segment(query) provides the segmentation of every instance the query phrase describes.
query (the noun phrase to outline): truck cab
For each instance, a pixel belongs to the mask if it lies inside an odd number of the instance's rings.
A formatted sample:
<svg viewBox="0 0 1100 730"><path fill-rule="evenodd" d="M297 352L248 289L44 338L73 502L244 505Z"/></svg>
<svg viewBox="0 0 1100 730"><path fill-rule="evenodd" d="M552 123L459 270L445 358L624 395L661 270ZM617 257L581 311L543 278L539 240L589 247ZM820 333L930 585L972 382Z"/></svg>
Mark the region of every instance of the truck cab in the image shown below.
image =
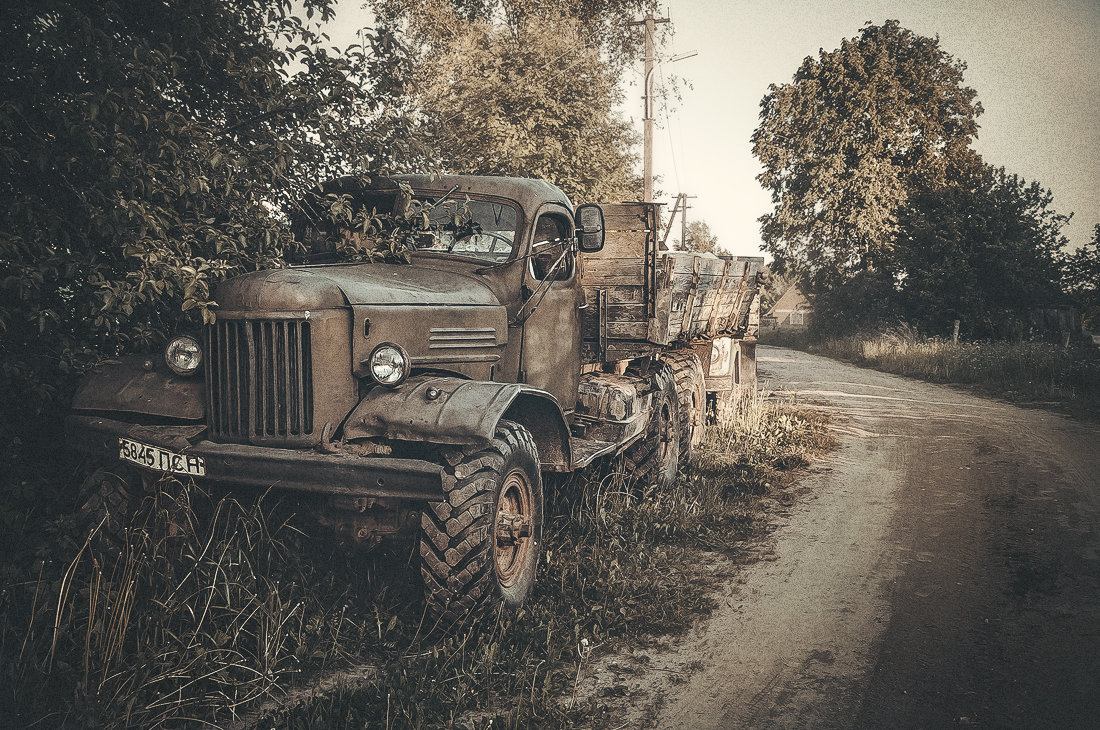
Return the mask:
<svg viewBox="0 0 1100 730"><path fill-rule="evenodd" d="M705 375L692 346L669 328L652 325L673 278L670 267L662 289L652 206L619 210L617 249L601 259L607 222L601 206L574 206L560 190L544 181L474 176L400 176L366 181L347 178L325 184L297 216L296 234L304 249L292 266L240 275L217 286L215 320L200 332L172 339L163 358L134 356L91 372L78 392L66 425L71 441L88 452L149 477L167 473L237 488L283 489L314 496L319 521L350 539L367 544L406 533L418 536L428 614L442 626L478 614L501 602L520 607L532 590L542 545L543 472L573 472L600 457L621 454L644 481L665 485L675 478L685 431L698 426ZM694 397L685 402L674 364L690 369ZM724 278L707 316L714 320L728 285Z"/></svg>

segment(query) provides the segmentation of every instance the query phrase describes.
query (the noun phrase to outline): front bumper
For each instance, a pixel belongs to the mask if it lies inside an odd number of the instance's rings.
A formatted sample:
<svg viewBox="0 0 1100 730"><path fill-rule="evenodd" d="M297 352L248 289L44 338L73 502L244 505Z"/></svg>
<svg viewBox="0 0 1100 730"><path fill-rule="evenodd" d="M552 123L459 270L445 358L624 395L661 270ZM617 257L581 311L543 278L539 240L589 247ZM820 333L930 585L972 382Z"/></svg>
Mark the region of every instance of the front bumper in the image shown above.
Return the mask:
<svg viewBox="0 0 1100 730"><path fill-rule="evenodd" d="M429 501L443 500L445 482L453 478L438 464L421 460L309 451L236 444L222 444L200 439L206 428L200 424L188 425L152 426L128 423L98 416L71 415L66 418L65 429L69 443L78 450L92 455L118 459L120 437L181 453L203 457L206 464L206 475L203 479L230 485L284 489L331 495Z"/></svg>

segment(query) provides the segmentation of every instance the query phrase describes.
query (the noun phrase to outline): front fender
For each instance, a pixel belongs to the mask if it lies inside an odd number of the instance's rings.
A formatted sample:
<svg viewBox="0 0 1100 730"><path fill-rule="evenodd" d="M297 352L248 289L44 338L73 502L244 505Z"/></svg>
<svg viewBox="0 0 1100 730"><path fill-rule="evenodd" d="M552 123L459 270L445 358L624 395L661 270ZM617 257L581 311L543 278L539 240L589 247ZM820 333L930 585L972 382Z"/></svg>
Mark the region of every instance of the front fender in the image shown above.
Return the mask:
<svg viewBox="0 0 1100 730"><path fill-rule="evenodd" d="M571 465L569 429L559 405L551 394L525 385L467 380L450 377L423 376L411 378L398 388L374 387L360 402L344 423L343 434L346 439L378 437L387 439L463 446L487 444L494 436L497 425L502 418L517 421L531 432L536 442L544 470L567 471Z"/></svg>
<svg viewBox="0 0 1100 730"><path fill-rule="evenodd" d="M119 360L101 364L84 377L73 399L72 407L74 411L92 411L102 413L125 413L186 420L202 420L205 415L205 383L201 375L182 377L168 371L167 366L152 356L124 356ZM146 369L147 362L155 364L153 369Z"/></svg>

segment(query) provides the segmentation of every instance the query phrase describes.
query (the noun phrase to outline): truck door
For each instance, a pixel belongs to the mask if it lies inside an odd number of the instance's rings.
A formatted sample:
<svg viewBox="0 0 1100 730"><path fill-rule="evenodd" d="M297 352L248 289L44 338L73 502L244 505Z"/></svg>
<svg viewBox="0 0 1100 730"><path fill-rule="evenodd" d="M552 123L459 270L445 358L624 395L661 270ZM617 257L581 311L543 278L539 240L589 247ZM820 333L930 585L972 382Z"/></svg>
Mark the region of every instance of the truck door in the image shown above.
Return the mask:
<svg viewBox="0 0 1100 730"><path fill-rule="evenodd" d="M581 335L578 307L584 303L578 280L572 218L563 206L551 205L541 208L535 225L530 252L524 275L524 305L520 315L530 312L523 326L521 361L521 381L552 393L567 414L574 411L580 372Z"/></svg>

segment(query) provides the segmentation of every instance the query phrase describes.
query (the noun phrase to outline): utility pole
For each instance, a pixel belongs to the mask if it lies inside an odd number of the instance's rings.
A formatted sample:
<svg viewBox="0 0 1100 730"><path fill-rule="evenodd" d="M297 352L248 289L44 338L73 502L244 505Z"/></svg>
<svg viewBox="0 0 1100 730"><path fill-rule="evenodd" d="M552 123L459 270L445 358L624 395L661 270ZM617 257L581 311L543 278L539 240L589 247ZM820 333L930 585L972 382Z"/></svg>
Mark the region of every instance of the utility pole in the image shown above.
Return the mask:
<svg viewBox="0 0 1100 730"><path fill-rule="evenodd" d="M686 245L687 235L687 211L689 207L688 202L689 199L694 199L698 196L690 196L685 193L679 193L676 198L662 237L660 243L660 250L668 250L667 241L673 224L678 212L681 217L681 246Z"/></svg>
<svg viewBox="0 0 1100 730"><path fill-rule="evenodd" d="M683 200L683 209L681 215L681 246L683 249L687 249L688 242L687 241L687 217L688 205L687 201L688 195L681 193L681 196Z"/></svg>
<svg viewBox="0 0 1100 730"><path fill-rule="evenodd" d="M631 25L643 25L645 30L645 56L644 101L643 169L644 187L643 202L653 202L653 124L654 120L653 109L653 76L655 68L654 32L657 24L669 23L669 18L655 18L652 12L648 12L644 20L631 22Z"/></svg>

